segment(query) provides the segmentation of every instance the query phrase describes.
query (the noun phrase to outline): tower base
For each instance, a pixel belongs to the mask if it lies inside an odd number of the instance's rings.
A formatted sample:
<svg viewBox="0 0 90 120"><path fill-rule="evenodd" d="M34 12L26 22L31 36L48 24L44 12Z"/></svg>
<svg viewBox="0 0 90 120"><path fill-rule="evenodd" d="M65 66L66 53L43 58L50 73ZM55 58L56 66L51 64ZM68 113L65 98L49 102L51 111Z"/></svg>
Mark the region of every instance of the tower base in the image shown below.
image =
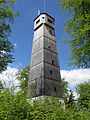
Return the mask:
<svg viewBox="0 0 90 120"><path fill-rule="evenodd" d="M40 96L36 97L27 99L28 103L32 104L32 106L34 101L38 101L39 100L43 103L45 99L48 99L50 101L56 99L54 100L58 100L58 101L63 108L64 110L65 108L65 104L63 98L54 97L50 96Z"/></svg>

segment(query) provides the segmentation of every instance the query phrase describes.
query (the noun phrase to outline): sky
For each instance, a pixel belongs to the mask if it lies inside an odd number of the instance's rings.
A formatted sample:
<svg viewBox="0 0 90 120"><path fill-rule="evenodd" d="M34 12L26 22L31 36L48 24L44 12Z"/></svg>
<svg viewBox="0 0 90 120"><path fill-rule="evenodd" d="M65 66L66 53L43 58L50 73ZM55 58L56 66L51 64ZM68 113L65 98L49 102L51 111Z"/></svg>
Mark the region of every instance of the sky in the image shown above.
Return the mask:
<svg viewBox="0 0 90 120"><path fill-rule="evenodd" d="M44 0L16 0L16 2L15 9L19 11L20 17L15 18L15 21L13 25L12 26L12 31L10 36L9 39L15 46L15 49L13 53L15 62L12 64L9 65L13 67L23 68L27 65L31 64L30 63L31 54L32 48L33 37L34 29L33 31L34 24L33 26L33 21L38 15L38 11L39 9L41 13L44 12ZM46 13L47 13L51 16L55 18L55 31L57 44L60 67L61 70L68 70L75 69L71 66L67 66L68 61L68 57L71 51L68 49L71 47L66 44L64 47L63 44L59 43L59 41L66 39L70 38L69 37L65 32L64 30L65 26L64 27L64 22L68 17L68 15L62 15L64 14L60 12L60 7L59 9L58 4L59 0L46 0Z"/></svg>
<svg viewBox="0 0 90 120"><path fill-rule="evenodd" d="M16 0L16 2L15 9L19 11L20 16L16 18L15 17L15 21L11 28L12 28L12 31L10 36L9 39L15 46L15 51L14 49L13 55L15 62L14 62L8 66L7 70L1 73L0 76L0 80L5 81L7 87L9 86L10 88L9 82L12 84L18 85L19 83L20 82L16 79L15 75L18 70L24 68L25 66L30 64L31 53L32 49L33 35L34 31L33 26L34 28L33 21L37 16L38 15L38 11L39 9L41 13L44 12L44 0ZM69 39L69 35L66 35L65 30L64 32L65 25L64 27L64 22L70 15L68 14L64 15L62 14L64 13L60 12L60 8L57 7L58 5L59 0L46 0L46 13L55 18L55 32L57 44L58 54L59 61L60 65L60 69L61 77L68 81L70 90L71 88L74 93L75 97L77 97L77 95L75 91L75 86L80 83L87 82L90 78L90 69L78 69L74 67L70 66L67 66L68 60L68 58L71 52L70 47L70 46L66 44L64 47L63 44L59 43L59 41L67 39Z"/></svg>

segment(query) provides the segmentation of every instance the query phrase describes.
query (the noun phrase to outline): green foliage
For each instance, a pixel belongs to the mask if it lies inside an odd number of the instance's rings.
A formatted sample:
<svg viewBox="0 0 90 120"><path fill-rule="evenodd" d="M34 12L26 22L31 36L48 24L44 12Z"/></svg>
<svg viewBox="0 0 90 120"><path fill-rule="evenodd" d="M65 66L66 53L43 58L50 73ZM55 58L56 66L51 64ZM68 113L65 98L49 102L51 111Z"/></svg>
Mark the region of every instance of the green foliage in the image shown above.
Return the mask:
<svg viewBox="0 0 90 120"><path fill-rule="evenodd" d="M70 18L65 21L65 26L66 24L65 32L66 30L67 34L70 34L70 38L69 42L71 47L72 53L70 57L71 58L69 59L74 61L71 63L69 63L69 65L73 65L78 67L89 68L90 66L90 44L89 46L90 40L90 0L61 0L61 2L59 2L59 5L64 13L66 12L66 11L70 13Z"/></svg>
<svg viewBox="0 0 90 120"><path fill-rule="evenodd" d="M0 91L4 88L2 82L0 80Z"/></svg>
<svg viewBox="0 0 90 120"><path fill-rule="evenodd" d="M0 39L0 73L4 70L5 70L8 64L8 63L12 63L12 55L9 53L12 52L13 48L12 44L7 40L4 40Z"/></svg>
<svg viewBox="0 0 90 120"><path fill-rule="evenodd" d="M20 91L16 94L13 93L13 100L10 98L13 104L14 100L16 103L14 104L18 107L15 108L15 106L12 108L13 105L10 102L11 106L13 112L14 110L13 116L11 110L7 111L14 117L11 117L16 120L16 119L35 120L89 120L89 112L87 108L81 110L78 106L74 100L74 97L72 91L69 91L67 87L68 87L68 83L65 80L65 79L62 80L64 96L65 104L65 109L63 109L63 107L60 103L59 99L57 98L51 97L47 97L39 98L35 100L32 101L32 99L30 95L29 100L25 100L29 97L27 95L26 97L27 87L28 80L29 74L29 66L28 66L21 70L20 70L17 76L18 80L22 83L20 85L21 91ZM11 94L10 91L9 93ZM5 94L4 92L3 94ZM15 97L15 101L14 99ZM9 104L9 101L8 102ZM2 110L3 112L3 109Z"/></svg>
<svg viewBox="0 0 90 120"><path fill-rule="evenodd" d="M64 77L62 80L63 93L63 98L66 104L68 102L69 92L68 87L68 83L69 82L65 81Z"/></svg>
<svg viewBox="0 0 90 120"><path fill-rule="evenodd" d="M17 75L17 78L20 82L20 87L21 91L25 92L26 94L28 85L29 73L29 66L27 66L21 70L20 69Z"/></svg>
<svg viewBox="0 0 90 120"><path fill-rule="evenodd" d="M15 94L16 93L12 90L14 89L4 89L0 94L0 120L89 120L88 117L85 112L78 111L77 109L63 109L63 108L60 104L59 99L55 98L46 97L42 99L39 98L38 100L34 100L33 102L28 102L27 100L27 96L25 95L21 92L19 92ZM31 101L32 101L32 99L28 100Z"/></svg>
<svg viewBox="0 0 90 120"><path fill-rule="evenodd" d="M76 104L74 98L76 96L74 96L72 91L70 89L70 94L68 99L66 107L69 108L75 109L76 108Z"/></svg>
<svg viewBox="0 0 90 120"><path fill-rule="evenodd" d="M76 86L76 91L79 96L79 99L78 97L77 101L79 108L85 108L89 109L90 107L90 79L88 82L82 83Z"/></svg>
<svg viewBox="0 0 90 120"><path fill-rule="evenodd" d="M27 101L26 96L21 93L19 93L15 94L13 90L5 89L4 88L3 92L0 93L0 120L23 120L21 119L25 120L25 119L27 116L28 105ZM30 108L30 105L29 106Z"/></svg>
<svg viewBox="0 0 90 120"><path fill-rule="evenodd" d="M8 39L9 36L11 32L11 23L12 25L14 21L14 17L19 15L17 14L19 13L15 13L14 9L13 5L14 7L15 0L0 0L0 72L1 72L6 69L6 68L8 64L8 63L12 63L13 61L12 55L10 54L13 50L13 46L14 47Z"/></svg>
<svg viewBox="0 0 90 120"><path fill-rule="evenodd" d="M69 82L65 81L64 77L62 80L63 92L63 97L65 104L66 108L72 108L72 110L75 106L75 102L74 98L73 93L72 91L68 89L68 83Z"/></svg>

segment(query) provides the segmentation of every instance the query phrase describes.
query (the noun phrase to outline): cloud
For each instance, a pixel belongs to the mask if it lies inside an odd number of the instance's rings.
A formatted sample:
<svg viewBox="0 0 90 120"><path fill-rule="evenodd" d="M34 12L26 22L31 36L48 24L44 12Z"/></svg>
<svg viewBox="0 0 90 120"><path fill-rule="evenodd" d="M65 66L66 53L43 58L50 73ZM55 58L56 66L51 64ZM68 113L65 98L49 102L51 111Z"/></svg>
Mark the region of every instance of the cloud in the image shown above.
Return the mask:
<svg viewBox="0 0 90 120"><path fill-rule="evenodd" d="M90 69L80 69L76 70L72 70L68 71L65 70L61 70L61 77L66 79L65 80L66 82L67 80L71 88L75 88L76 85L82 83L87 82L90 78Z"/></svg>
<svg viewBox="0 0 90 120"><path fill-rule="evenodd" d="M0 74L0 81L2 81L2 83L4 84L4 87L8 87L11 88L14 85L16 87L17 85L19 85L19 81L16 79L16 74L18 72L18 69L17 68L7 67L7 70L6 71L4 71ZM4 83L5 83L5 84Z"/></svg>
<svg viewBox="0 0 90 120"><path fill-rule="evenodd" d="M60 71L61 73L61 78L65 78L65 82L66 80L69 84L68 88L72 90L73 91L73 95L76 97L74 97L75 99L79 97L79 95L77 95L76 91L75 93L75 87L76 85L81 83L88 82L89 79L90 81L90 69L79 69L77 70L69 70L71 71L66 70L62 70Z"/></svg>

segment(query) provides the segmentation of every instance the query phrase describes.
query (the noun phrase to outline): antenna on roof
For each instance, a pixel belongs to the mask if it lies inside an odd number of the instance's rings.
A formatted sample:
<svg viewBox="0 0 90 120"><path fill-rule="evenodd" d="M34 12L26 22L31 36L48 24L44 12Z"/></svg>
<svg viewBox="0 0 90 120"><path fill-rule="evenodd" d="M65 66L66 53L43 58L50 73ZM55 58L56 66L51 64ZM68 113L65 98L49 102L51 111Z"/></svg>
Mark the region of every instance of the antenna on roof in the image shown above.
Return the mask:
<svg viewBox="0 0 90 120"><path fill-rule="evenodd" d="M44 13L46 10L46 0L44 0Z"/></svg>
<svg viewBox="0 0 90 120"><path fill-rule="evenodd" d="M40 15L40 10L38 10L38 15Z"/></svg>

